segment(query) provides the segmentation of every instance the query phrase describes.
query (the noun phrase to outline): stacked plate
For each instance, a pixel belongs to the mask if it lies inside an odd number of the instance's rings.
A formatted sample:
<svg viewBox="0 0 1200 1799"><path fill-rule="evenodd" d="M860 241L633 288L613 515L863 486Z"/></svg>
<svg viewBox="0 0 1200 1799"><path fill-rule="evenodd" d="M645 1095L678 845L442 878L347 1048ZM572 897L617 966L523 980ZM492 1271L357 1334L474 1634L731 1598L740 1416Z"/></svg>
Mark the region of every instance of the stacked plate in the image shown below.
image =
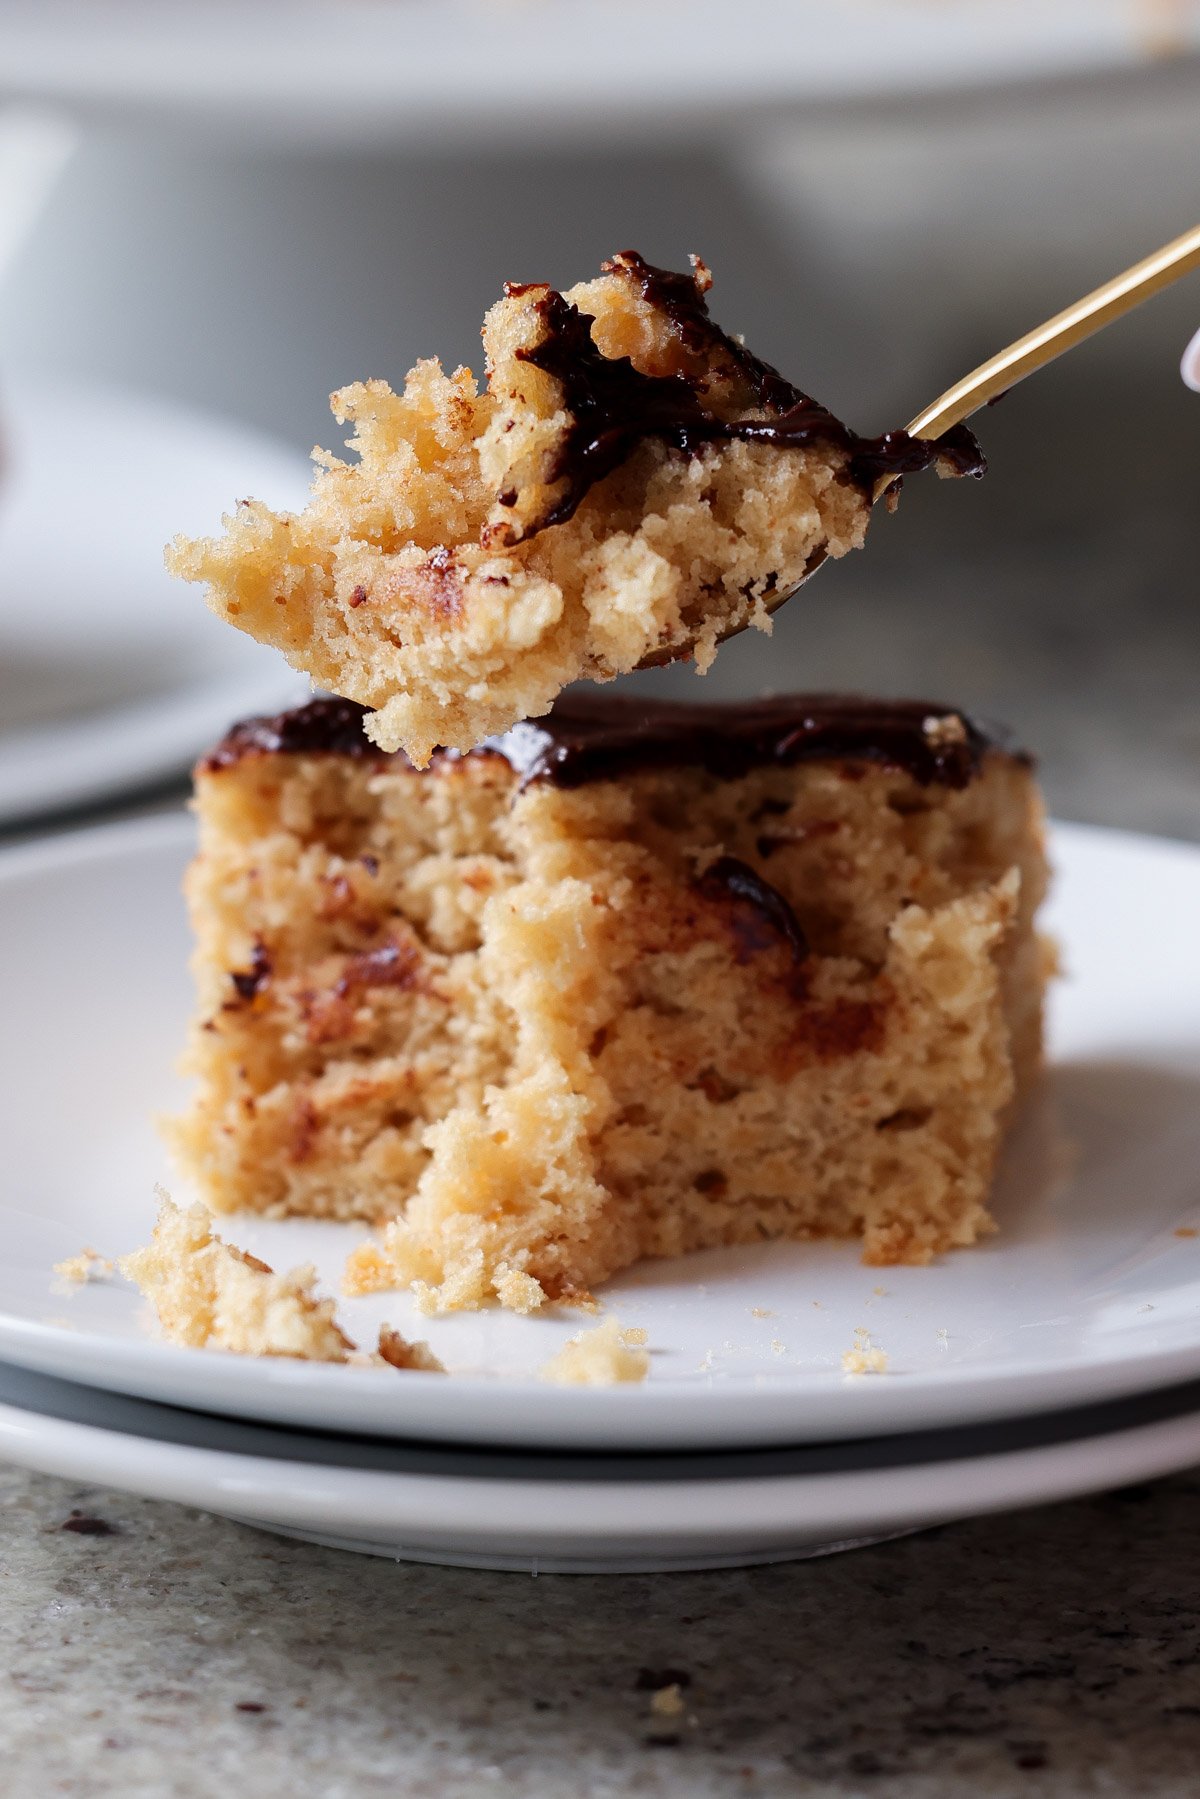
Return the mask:
<svg viewBox="0 0 1200 1799"><path fill-rule="evenodd" d="M211 532L238 495L230 486L230 469L240 470L241 491L282 507L302 503L308 484L308 462L266 435L150 396L27 371L6 371L0 395L0 829L181 777L197 753L222 734L231 718L296 703L308 686L271 652L215 619L163 566L163 546L176 532Z"/></svg>
<svg viewBox="0 0 1200 1799"><path fill-rule="evenodd" d="M998 1236L928 1269L864 1269L850 1244L769 1245L637 1267L602 1294L607 1309L648 1331L652 1371L643 1385L592 1390L546 1385L536 1372L581 1320L488 1313L421 1320L401 1294L344 1302L346 1329L368 1343L382 1319L430 1340L453 1377L250 1360L157 1342L136 1293L118 1278L67 1288L51 1265L88 1247L113 1257L147 1238L165 1161L152 1120L182 1097L170 1072L189 1005L180 876L191 846L189 825L170 819L108 828L0 854L0 1121L5 1149L0 1284L0 1457L69 1478L204 1507L284 1532L399 1557L536 1570L699 1567L807 1555L919 1526L1158 1475L1200 1460L1200 850L1112 833L1061 826L1054 841L1059 880L1049 920L1067 964L1053 1004L1050 1074L1016 1133L997 1194ZM330 1289L360 1228L237 1219L230 1236L278 1266L313 1260ZM842 1353L864 1340L888 1352L886 1373L847 1377Z"/></svg>

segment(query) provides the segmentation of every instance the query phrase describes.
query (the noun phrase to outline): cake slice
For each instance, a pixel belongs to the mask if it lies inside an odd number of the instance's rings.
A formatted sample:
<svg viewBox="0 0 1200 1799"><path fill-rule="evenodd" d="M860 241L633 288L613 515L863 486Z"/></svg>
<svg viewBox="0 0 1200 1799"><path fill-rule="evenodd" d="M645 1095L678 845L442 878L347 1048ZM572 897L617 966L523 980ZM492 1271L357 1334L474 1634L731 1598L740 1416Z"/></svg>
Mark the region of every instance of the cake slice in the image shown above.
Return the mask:
<svg viewBox="0 0 1200 1799"><path fill-rule="evenodd" d="M173 1134L188 1172L209 1207L377 1222L384 1232L351 1258L352 1290L416 1283L435 1308L577 1299L636 1258L775 1237L860 1236L869 1263L920 1262L991 1230L987 1195L1006 1120L1039 1063L1044 960L1032 920L1046 883L1040 801L1028 759L954 710L929 704L798 696L710 709L568 694L544 722L523 724L464 755L443 751L424 772L370 746L357 705L333 699L236 727L196 771L200 850L188 879L200 1007L188 1050L196 1097Z"/></svg>
<svg viewBox="0 0 1200 1799"><path fill-rule="evenodd" d="M932 445L896 432L864 440L718 327L707 314L708 269L697 258L689 276L656 269L630 251L605 264L599 277L560 294L544 284L510 285L483 325L487 386L481 391L467 368L447 376L435 360L417 364L399 395L381 380L351 386L331 397L335 418L353 426L351 463L320 453L310 504L294 516L246 499L227 520L223 538L176 542L167 560L176 573L203 583L218 615L283 652L321 686L374 708L366 727L375 743L425 765L436 746L465 749L523 719L545 714L561 688L581 676L602 682L647 660L692 656L703 673L722 636L748 623L769 629L768 611L821 556L839 557L863 542L876 478L936 464L942 473L982 473L982 456L965 426Z"/></svg>

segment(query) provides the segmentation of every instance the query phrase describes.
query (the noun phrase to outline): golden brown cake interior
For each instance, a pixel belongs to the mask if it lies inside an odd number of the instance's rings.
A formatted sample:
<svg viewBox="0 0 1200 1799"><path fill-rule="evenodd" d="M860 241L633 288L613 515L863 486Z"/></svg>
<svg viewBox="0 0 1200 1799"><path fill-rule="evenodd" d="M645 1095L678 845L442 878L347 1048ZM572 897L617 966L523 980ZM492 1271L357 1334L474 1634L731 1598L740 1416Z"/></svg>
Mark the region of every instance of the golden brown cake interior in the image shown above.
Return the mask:
<svg viewBox="0 0 1200 1799"><path fill-rule="evenodd" d="M868 1262L920 1261L989 1230L988 1189L1010 1102L1038 1066L1044 961L1032 920L1045 886L1040 804L1029 764L942 707L796 698L737 708L645 708L596 696L465 757L441 756L425 774L365 746L357 707L329 701L236 731L197 774L201 851L189 878L200 1007L189 1054L198 1093L175 1138L189 1171L212 1207L394 1222L351 1263L356 1289L420 1282L437 1307L577 1297L639 1257L778 1236L861 1235Z"/></svg>
<svg viewBox="0 0 1200 1799"><path fill-rule="evenodd" d="M690 277L659 271L628 251L563 296L544 284L514 287L489 311L483 329L487 382L482 391L467 368L447 375L435 359L416 364L400 394L378 379L349 387L331 397L337 421L352 425L351 462L320 452L311 500L300 514L277 513L255 499L240 502L220 539L176 542L168 559L175 572L205 584L213 610L239 628L279 648L321 686L373 708L366 727L376 743L424 765L437 745L468 749L488 734L545 713L565 684L582 677L605 681L651 657L692 656L703 673L722 634L747 623L769 628L766 603L796 585L818 552L835 558L863 543L875 475L938 461L940 470L979 472L983 463L969 435L933 450L899 434L863 441L718 328L707 315L708 271L697 258Z"/></svg>

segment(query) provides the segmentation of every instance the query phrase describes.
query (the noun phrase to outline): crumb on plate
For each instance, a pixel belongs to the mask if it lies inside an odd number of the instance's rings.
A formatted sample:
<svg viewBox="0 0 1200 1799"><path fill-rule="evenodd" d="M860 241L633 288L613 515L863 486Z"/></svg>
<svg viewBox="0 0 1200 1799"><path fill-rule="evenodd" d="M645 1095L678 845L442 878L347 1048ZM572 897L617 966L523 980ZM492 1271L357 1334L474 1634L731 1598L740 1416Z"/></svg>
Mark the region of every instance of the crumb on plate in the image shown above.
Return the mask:
<svg viewBox="0 0 1200 1799"><path fill-rule="evenodd" d="M649 1371L649 1355L643 1347L647 1333L641 1328L624 1329L615 1317L610 1316L597 1325L574 1336L539 1370L539 1378L555 1384L603 1385L642 1382Z"/></svg>
<svg viewBox="0 0 1200 1799"><path fill-rule="evenodd" d="M213 1232L211 1216L201 1204L181 1209L160 1187L158 1217L150 1243L120 1260L120 1270L153 1302L164 1338L175 1344L245 1354L346 1364L356 1353L356 1345L335 1322L335 1300L315 1296L316 1269L303 1265L280 1275L260 1259L224 1241ZM375 1361L401 1368L445 1372L424 1343L411 1344L389 1326L383 1326Z"/></svg>
<svg viewBox="0 0 1200 1799"><path fill-rule="evenodd" d="M114 1271L113 1259L103 1257L91 1246L84 1248L78 1255L66 1259L53 1265L53 1271L55 1275L74 1284L85 1284L99 1282L111 1277Z"/></svg>

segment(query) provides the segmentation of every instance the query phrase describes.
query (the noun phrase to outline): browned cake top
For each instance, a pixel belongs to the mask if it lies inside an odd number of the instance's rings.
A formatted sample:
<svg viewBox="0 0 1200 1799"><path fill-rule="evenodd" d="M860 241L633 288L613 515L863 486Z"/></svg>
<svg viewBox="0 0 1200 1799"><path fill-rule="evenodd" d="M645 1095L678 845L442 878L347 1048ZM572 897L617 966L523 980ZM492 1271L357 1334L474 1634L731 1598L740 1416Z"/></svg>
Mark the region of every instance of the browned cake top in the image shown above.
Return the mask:
<svg viewBox="0 0 1200 1799"><path fill-rule="evenodd" d="M564 694L547 717L520 723L468 753L501 755L518 775L522 786L541 779L565 787L624 776L651 767L696 766L721 779L737 779L753 767L812 761L865 761L903 769L919 782L961 788L971 780L988 750L1024 757L1002 728L983 726L956 709L922 700L881 700L849 695L791 695L720 704L691 704L584 692ZM213 772L256 754L326 753L392 761L363 735L365 708L348 699L322 698L280 715L243 720L201 761L200 770ZM442 752L432 766L457 758L456 752Z"/></svg>

